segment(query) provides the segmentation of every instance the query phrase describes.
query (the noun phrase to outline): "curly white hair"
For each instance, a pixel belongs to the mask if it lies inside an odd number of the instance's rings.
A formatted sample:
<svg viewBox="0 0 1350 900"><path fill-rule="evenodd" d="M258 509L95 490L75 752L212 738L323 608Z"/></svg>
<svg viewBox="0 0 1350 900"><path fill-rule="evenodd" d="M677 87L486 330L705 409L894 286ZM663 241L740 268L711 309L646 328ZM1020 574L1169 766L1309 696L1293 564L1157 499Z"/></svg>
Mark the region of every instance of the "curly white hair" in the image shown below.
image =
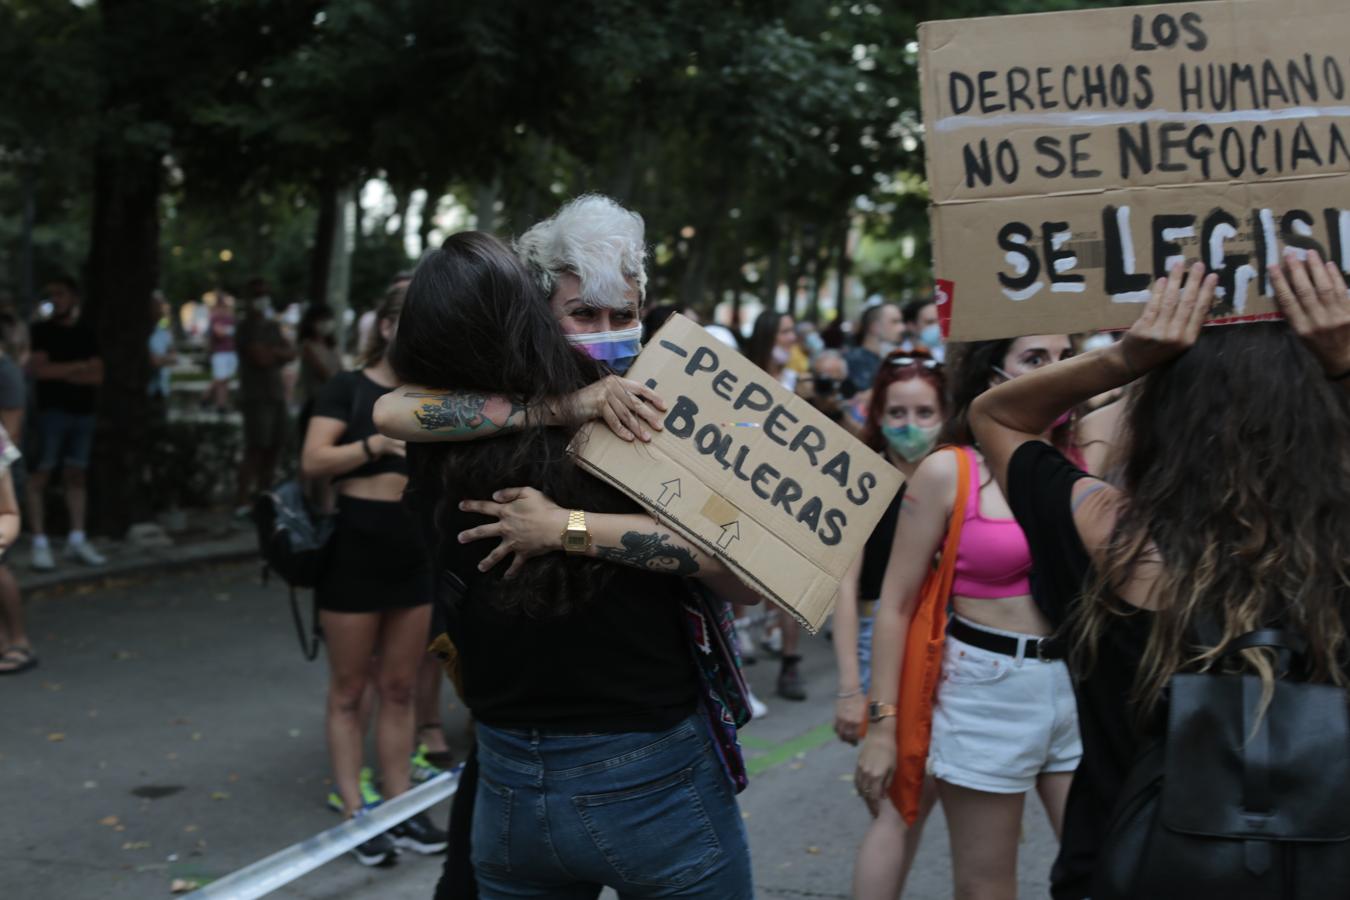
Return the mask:
<svg viewBox="0 0 1350 900"><path fill-rule="evenodd" d="M645 298L647 278L645 264L644 223L642 217L603 195L587 194L573 199L550 218L535 225L515 240L514 246L519 257L534 275L542 289L551 297L561 274L574 274L579 279L582 299L595 306L617 309L625 307L626 277L636 282L640 302Z"/></svg>

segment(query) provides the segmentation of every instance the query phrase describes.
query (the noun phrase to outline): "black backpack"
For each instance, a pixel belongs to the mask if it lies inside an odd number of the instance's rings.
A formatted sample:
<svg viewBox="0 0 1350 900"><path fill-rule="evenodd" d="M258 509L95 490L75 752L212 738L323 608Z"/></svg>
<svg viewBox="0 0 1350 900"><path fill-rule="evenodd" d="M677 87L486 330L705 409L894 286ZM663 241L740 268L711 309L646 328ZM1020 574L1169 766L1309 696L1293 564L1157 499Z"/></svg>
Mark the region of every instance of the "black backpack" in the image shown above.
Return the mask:
<svg viewBox="0 0 1350 900"><path fill-rule="evenodd" d="M1258 720L1263 684L1255 674L1176 674L1170 681L1166 735L1143 751L1126 780L1098 858L1092 900L1203 900L1327 900L1350 897L1350 710L1346 691L1334 685L1302 682L1291 678L1304 649L1301 640L1286 632L1267 628L1241 636L1224 654L1225 658L1245 648L1266 647L1280 651L1281 675L1275 682L1273 698Z"/></svg>
<svg viewBox="0 0 1350 900"><path fill-rule="evenodd" d="M260 493L255 500L252 515L257 531L260 551L264 561L263 576L265 584L269 570L276 573L289 586L292 613L302 650L307 660L314 660L322 635L317 616L317 604L311 612L311 628L307 636L295 591L299 588L315 588L322 572L335 524L332 516L316 515L310 508L300 483L289 479L267 492Z"/></svg>

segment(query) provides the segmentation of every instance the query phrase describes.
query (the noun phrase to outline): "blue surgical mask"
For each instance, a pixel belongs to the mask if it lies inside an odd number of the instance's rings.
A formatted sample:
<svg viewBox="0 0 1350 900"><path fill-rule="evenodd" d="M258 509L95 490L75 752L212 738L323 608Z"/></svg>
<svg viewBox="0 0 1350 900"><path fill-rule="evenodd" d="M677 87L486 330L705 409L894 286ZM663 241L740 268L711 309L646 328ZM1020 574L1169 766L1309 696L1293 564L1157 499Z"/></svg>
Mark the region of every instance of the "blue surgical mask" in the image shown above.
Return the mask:
<svg viewBox="0 0 1350 900"><path fill-rule="evenodd" d="M823 337L819 334L814 332L810 332L802 339L810 355L813 357L817 355L825 349L825 345Z"/></svg>
<svg viewBox="0 0 1350 900"><path fill-rule="evenodd" d="M594 359L605 364L614 373L624 375L631 366L641 349L642 326L640 324L624 330L593 333L568 334L566 337L571 344L582 349Z"/></svg>
<svg viewBox="0 0 1350 900"><path fill-rule="evenodd" d="M883 426L881 430L891 447L907 461L911 463L918 462L932 450L942 425L936 425L926 428L911 424L901 426Z"/></svg>
<svg viewBox="0 0 1350 900"><path fill-rule="evenodd" d="M940 324L933 323L924 327L921 331L919 337L919 342L924 345L931 348L941 347L943 344L943 339Z"/></svg>

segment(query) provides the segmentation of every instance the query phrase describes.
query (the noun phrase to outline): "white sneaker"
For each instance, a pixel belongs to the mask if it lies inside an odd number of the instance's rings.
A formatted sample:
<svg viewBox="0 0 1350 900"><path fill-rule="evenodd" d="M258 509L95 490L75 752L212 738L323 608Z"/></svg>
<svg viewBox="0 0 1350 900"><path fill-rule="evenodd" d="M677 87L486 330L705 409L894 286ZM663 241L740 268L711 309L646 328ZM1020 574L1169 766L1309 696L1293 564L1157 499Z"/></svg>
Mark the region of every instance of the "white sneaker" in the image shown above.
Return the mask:
<svg viewBox="0 0 1350 900"><path fill-rule="evenodd" d="M756 663L756 650L754 641L749 632L749 624L746 620L743 625L741 620L737 620L736 638L739 655L743 664L748 665Z"/></svg>
<svg viewBox="0 0 1350 900"><path fill-rule="evenodd" d="M77 543L67 543L64 554L66 558L76 559L90 566L100 566L106 564L108 559L98 552L88 540L84 540Z"/></svg>
<svg viewBox="0 0 1350 900"><path fill-rule="evenodd" d="M748 694L747 698L752 712L752 719L758 719L762 718L768 714L768 708L753 692L747 688Z"/></svg>
<svg viewBox="0 0 1350 900"><path fill-rule="evenodd" d="M55 562L50 546L38 546L34 545L31 549L30 562L30 567L35 570L40 571L50 571L55 569Z"/></svg>
<svg viewBox="0 0 1350 900"><path fill-rule="evenodd" d="M782 654L783 641L782 628L775 627L767 629L760 645L771 655L778 656Z"/></svg>

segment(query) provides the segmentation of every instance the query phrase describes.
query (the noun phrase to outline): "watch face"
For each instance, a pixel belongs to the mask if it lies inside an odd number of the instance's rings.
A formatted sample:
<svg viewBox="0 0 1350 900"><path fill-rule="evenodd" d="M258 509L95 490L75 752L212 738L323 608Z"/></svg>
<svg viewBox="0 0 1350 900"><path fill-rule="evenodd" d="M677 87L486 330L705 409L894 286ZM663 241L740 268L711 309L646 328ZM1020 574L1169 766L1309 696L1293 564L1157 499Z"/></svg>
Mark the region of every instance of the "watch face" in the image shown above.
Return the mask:
<svg viewBox="0 0 1350 900"><path fill-rule="evenodd" d="M570 551L583 551L587 549L589 544L588 535L584 532L580 533L567 533L564 538L564 549Z"/></svg>

